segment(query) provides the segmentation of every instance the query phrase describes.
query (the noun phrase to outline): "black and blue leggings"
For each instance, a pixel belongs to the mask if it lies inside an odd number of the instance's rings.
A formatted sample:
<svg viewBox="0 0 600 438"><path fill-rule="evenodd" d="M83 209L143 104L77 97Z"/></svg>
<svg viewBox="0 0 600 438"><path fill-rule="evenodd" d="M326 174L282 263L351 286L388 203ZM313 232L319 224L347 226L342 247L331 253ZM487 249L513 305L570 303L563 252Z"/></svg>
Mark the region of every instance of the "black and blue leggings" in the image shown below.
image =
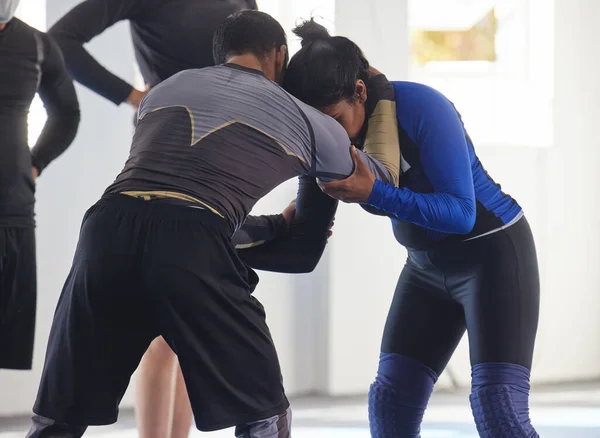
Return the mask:
<svg viewBox="0 0 600 438"><path fill-rule="evenodd" d="M446 366L464 333L468 331L472 377L471 405L479 436L487 438L514 437L538 437L529 419L528 397L530 373L539 313L539 277L535 244L527 221L524 217L507 229L469 241L450 243L428 251L411 251L398 283L384 331L378 375L369 393L369 414L371 433L374 438L407 438L420 436L420 425L435 382Z"/></svg>

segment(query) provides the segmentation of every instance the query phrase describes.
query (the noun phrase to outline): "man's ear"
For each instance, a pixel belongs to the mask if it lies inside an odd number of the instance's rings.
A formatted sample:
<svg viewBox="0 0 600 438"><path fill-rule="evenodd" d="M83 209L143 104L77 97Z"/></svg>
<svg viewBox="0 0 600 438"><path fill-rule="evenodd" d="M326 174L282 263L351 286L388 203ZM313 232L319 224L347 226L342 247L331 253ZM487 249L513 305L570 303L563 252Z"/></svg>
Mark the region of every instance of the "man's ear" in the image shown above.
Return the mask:
<svg viewBox="0 0 600 438"><path fill-rule="evenodd" d="M278 67L285 68L287 65L287 61L288 59L287 54L288 54L287 50L287 46L283 45L282 45L277 52L276 59L276 61L278 65Z"/></svg>

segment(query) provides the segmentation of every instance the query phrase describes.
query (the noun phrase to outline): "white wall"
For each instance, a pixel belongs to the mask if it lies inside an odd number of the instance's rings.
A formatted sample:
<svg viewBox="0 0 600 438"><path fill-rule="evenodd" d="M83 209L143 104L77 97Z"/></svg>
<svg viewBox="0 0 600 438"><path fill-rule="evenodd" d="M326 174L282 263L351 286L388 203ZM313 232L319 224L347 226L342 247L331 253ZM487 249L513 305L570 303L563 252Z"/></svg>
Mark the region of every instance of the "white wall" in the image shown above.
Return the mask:
<svg viewBox="0 0 600 438"><path fill-rule="evenodd" d="M319 370L324 368L317 365L320 357L319 351L323 350L326 339L321 336L321 328L325 317L323 299L327 293L327 254L313 274L289 275L259 272L260 282L255 293L256 297L264 304L267 314L267 320L278 352L287 393L291 395L311 392L316 388L321 377ZM283 184L258 203L252 213L256 214L271 214L281 211L296 196L297 184L295 180Z"/></svg>
<svg viewBox="0 0 600 438"><path fill-rule="evenodd" d="M598 186L600 182L600 139L597 132L600 115L600 62L597 57L598 26L595 18L600 16L600 3L594 0L555 0L556 15L555 36L555 94L554 109L555 127L554 132L556 145L544 160L544 187L539 192L539 197L544 197L547 207L544 227L547 263L543 267L544 297L542 311L544 315L541 331L539 374L550 380L600 377L600 320L597 316L600 306L600 244L600 211Z"/></svg>
<svg viewBox="0 0 600 438"><path fill-rule="evenodd" d="M328 335L329 339L328 367L325 392L336 394L361 393L366 391L376 372L383 326L399 273L407 252L395 242L389 220L367 214L359 206L341 205L337 217L329 255L330 270ZM390 79L406 79L408 61L407 0L381 0L365 2L358 0L337 0L335 15L335 34L347 36L358 44L374 67L386 73Z"/></svg>
<svg viewBox="0 0 600 438"><path fill-rule="evenodd" d="M597 122L600 117L600 84L600 63L594 55L598 31L595 19L600 13L600 4L594 0L555 0L554 105L554 146L550 148L478 148L478 154L494 178L503 183L504 188L518 199L525 209L536 239L541 275L541 312L532 379L534 384L564 381L600 379L600 321L597 317L600 306L600 245L600 208L598 187L600 178L597 168L600 161L600 139L597 134ZM457 369L462 383L468 384L468 363L465 350L451 363Z"/></svg>

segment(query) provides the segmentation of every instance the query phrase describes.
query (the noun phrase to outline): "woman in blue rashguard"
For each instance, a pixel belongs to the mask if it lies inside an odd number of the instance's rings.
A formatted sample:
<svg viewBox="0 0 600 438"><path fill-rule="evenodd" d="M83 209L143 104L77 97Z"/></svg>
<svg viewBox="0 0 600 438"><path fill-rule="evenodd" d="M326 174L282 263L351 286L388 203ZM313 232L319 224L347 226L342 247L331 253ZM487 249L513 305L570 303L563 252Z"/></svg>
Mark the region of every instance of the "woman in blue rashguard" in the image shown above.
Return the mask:
<svg viewBox="0 0 600 438"><path fill-rule="evenodd" d="M408 251L408 259L399 279L384 331L378 372L369 394L369 418L372 437L381 438L419 437L422 418L435 383L447 364L464 332L468 330L472 371L471 405L479 436L489 438L539 437L530 421L528 403L530 373L539 313L539 280L536 251L531 231L520 206L493 181L481 164L456 109L442 94L427 86L408 82L393 82L401 155L399 187L381 183L357 160L354 174L346 180L321 184L322 189L332 197L348 202L358 202L392 218L395 237ZM325 29L310 20L294 30L303 39L302 48L290 61L284 86L291 94L337 119L359 145L363 134L369 99L366 86L369 64L358 47L345 37L330 37Z"/></svg>

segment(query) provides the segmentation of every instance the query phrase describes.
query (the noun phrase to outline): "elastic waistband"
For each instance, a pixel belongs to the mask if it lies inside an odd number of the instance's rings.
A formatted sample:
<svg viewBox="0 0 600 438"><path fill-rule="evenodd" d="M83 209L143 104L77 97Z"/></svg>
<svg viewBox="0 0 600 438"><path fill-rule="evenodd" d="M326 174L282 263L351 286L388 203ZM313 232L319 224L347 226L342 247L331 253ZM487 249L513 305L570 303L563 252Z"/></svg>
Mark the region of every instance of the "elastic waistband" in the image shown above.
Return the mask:
<svg viewBox="0 0 600 438"><path fill-rule="evenodd" d="M524 212L521 210L510 222L503 226L489 231L473 237L463 240L466 241L470 241L474 240L493 234L504 230L514 225L521 220L524 216Z"/></svg>
<svg viewBox="0 0 600 438"><path fill-rule="evenodd" d="M136 213L149 214L157 214L177 220L186 221L197 221L204 225L209 225L216 228L230 236L233 234L233 228L227 220L208 209L190 208L188 206L173 204L159 200L146 200L128 195L122 194L105 194L95 205L118 207L124 210Z"/></svg>
<svg viewBox="0 0 600 438"><path fill-rule="evenodd" d="M190 203L188 204L200 206L209 210L224 219L224 215L208 204L201 200L191 196L177 192L163 191L125 191L120 193L121 194L140 199L145 201L160 200L158 199L166 200L170 199Z"/></svg>
<svg viewBox="0 0 600 438"><path fill-rule="evenodd" d="M430 248L415 250L408 249L409 258L420 263L426 264L430 262L432 256L442 254L452 254L452 251L465 250L469 244L479 241L482 237L492 238L496 235L507 232L515 227L515 229L523 225L527 226L527 221L523 212L521 212L509 223L501 227L471 238L462 240L456 240L444 241L437 245Z"/></svg>

